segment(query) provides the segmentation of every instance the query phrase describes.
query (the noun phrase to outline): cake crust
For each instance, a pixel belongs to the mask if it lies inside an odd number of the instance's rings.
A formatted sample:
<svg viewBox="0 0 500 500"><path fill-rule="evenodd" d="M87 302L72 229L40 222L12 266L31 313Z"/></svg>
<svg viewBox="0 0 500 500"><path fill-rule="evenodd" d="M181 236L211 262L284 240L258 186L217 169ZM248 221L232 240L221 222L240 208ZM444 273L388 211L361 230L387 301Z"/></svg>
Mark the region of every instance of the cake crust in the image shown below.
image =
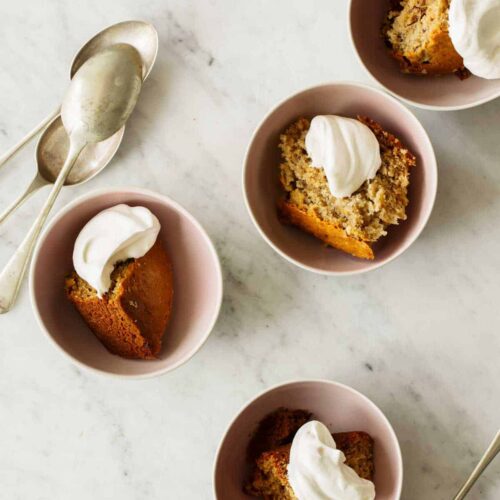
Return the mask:
<svg viewBox="0 0 500 500"><path fill-rule="evenodd" d="M111 353L130 359L155 359L161 348L163 336L171 315L173 296L173 279L171 261L158 240L153 247L143 257L118 264L112 274L112 286L108 292L100 299L93 288L74 271L65 281L66 294L94 334Z"/></svg>
<svg viewBox="0 0 500 500"><path fill-rule="evenodd" d="M282 222L295 226L311 234L325 243L331 246L358 258L369 260L373 260L375 256L373 250L368 243L356 239L347 235L343 229L335 224L324 221L313 212L308 212L304 209L297 206L292 203L282 199L279 203L279 212Z"/></svg>

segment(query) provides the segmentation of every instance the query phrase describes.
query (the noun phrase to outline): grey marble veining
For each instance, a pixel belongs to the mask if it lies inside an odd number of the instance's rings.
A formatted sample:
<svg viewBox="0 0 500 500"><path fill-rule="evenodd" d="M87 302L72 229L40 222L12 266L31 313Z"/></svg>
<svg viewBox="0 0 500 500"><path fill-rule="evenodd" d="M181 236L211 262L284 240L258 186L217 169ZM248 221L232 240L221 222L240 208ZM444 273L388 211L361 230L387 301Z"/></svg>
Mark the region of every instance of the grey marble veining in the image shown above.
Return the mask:
<svg viewBox="0 0 500 500"><path fill-rule="evenodd" d="M65 89L70 61L81 43L108 24L135 17L155 23L161 42L157 64L146 84L116 159L100 176L84 186L63 190L56 210L76 196L98 187L128 185L147 187L175 198L197 217L215 241L224 268L225 292L221 316L207 344L189 363L165 377L134 383L91 376L73 367L47 343L35 324L25 286L16 309L0 319L0 499L210 499L213 457L224 428L245 401L270 385L289 379L313 377L336 379L363 391L388 415L400 439L405 463L404 500L448 500L468 474L499 426L500 335L499 328L500 203L499 132L500 100L473 110L440 114L414 110L430 134L438 156L440 181L436 210L421 238L400 259L370 274L342 279L325 278L302 271L283 261L258 235L246 213L241 194L241 163L250 134L269 107L292 92L316 83L337 79L370 82L353 55L346 31L347 0L204 1L166 0L119 0L76 2L19 0L2 4L0 75L0 150L6 149L57 105ZM5 206L23 187L34 171L33 144L0 171L0 206ZM43 200L39 193L0 229L0 264L4 264L27 230ZM469 498L493 500L500 497L500 465L498 461L489 468Z"/></svg>

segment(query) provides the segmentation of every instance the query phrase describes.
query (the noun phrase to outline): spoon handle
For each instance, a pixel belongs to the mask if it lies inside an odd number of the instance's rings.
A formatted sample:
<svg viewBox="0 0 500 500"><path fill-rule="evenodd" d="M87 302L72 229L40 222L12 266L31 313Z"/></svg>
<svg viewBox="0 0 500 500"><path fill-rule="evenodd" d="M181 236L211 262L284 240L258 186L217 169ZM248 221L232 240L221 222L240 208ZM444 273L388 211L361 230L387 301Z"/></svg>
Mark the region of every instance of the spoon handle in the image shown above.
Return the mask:
<svg viewBox="0 0 500 500"><path fill-rule="evenodd" d="M490 463L496 456L500 451L500 430L496 435L496 436L475 468L466 482L454 498L454 500L463 500L470 490L482 473Z"/></svg>
<svg viewBox="0 0 500 500"><path fill-rule="evenodd" d="M37 191L42 187L48 184L40 175L37 175L30 184L23 194L22 194L3 211L0 215L0 225L12 213L28 199L31 195Z"/></svg>
<svg viewBox="0 0 500 500"><path fill-rule="evenodd" d="M0 157L0 167L2 166L12 157L27 143L37 134L52 120L60 113L60 107L50 115L43 120L34 128L24 136L21 140L2 155Z"/></svg>
<svg viewBox="0 0 500 500"><path fill-rule="evenodd" d="M42 228L57 197L78 156L86 144L81 142L76 142L72 140L67 158L40 213L25 238L0 274L0 314L8 312L14 303L18 293L29 261Z"/></svg>

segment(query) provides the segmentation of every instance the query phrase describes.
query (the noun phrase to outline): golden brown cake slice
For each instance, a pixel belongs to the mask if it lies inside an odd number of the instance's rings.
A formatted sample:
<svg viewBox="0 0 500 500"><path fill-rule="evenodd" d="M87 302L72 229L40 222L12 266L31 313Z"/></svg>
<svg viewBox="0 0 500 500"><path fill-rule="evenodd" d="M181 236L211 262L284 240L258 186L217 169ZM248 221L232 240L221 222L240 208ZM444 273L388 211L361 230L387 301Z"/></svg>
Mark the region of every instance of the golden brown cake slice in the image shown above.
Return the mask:
<svg viewBox="0 0 500 500"><path fill-rule="evenodd" d="M263 452L257 459L253 475L246 489L249 494L269 500L295 500L296 498L290 485L288 479L287 469L290 458L291 444L287 444L270 451ZM373 450L373 440L366 432L348 432L332 434L338 448L346 455L346 464L353 469L362 479L373 480L374 467Z"/></svg>
<svg viewBox="0 0 500 500"><path fill-rule="evenodd" d="M391 49L392 56L397 59L403 72L424 75L434 75L455 73L462 78L468 77L462 57L456 52L449 34L448 21L450 0L392 0L391 5L384 28L384 34L386 42Z"/></svg>
<svg viewBox="0 0 500 500"><path fill-rule="evenodd" d="M372 244L387 234L387 227L406 219L406 207L408 203L407 191L409 183L410 170L416 163L415 156L393 135L383 129L379 124L366 117L358 117L358 120L366 125L373 131L380 145L382 164L374 179L365 182L357 191L347 198L336 198L331 194L324 170L311 166L311 161L305 150L305 138L310 126L310 119L302 118L289 126L280 138L280 147L282 154L282 162L280 166L280 181L287 195L279 203L278 209L282 221L296 226L318 238L329 245L359 258L374 259Z"/></svg>
<svg viewBox="0 0 500 500"><path fill-rule="evenodd" d="M110 352L126 358L145 359L154 359L161 349L162 339L171 314L173 295L173 280L170 259L158 240L151 249L142 258L129 260L116 265L111 277L112 285L108 293L99 299L95 290L74 272L66 279L65 288L68 297L96 336Z"/></svg>

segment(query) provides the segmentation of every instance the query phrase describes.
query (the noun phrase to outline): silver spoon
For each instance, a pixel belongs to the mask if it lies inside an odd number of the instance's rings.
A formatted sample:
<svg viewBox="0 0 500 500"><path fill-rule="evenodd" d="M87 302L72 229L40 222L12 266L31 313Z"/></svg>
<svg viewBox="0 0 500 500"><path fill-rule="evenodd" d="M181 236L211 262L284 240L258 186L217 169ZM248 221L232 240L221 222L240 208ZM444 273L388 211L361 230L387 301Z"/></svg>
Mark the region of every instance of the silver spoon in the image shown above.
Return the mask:
<svg viewBox="0 0 500 500"><path fill-rule="evenodd" d="M88 144L100 142L110 137L124 125L134 108L138 98L142 83L142 62L138 51L129 44L117 44L101 51L86 61L72 80L64 98L62 106L62 120L70 139L68 156L39 215L25 238L0 274L0 314L9 311L15 300L29 260L44 223L64 183L83 148Z"/></svg>
<svg viewBox="0 0 500 500"><path fill-rule="evenodd" d="M475 468L466 482L454 498L454 500L463 500L486 468L496 456L500 451L500 431L498 431L496 436Z"/></svg>
<svg viewBox="0 0 500 500"><path fill-rule="evenodd" d="M136 48L140 55L143 63L143 68L142 72L143 80L148 76L156 59L158 48L158 36L154 27L149 23L141 21L125 21L110 26L100 32L88 41L80 50L73 59L70 71L70 78L72 78L85 61L102 50L118 43L127 43ZM4 164L59 114L61 108L59 108L41 122L16 144L2 155L0 157L0 167Z"/></svg>
<svg viewBox="0 0 500 500"><path fill-rule="evenodd" d="M100 51L118 42L128 43L138 50L141 56L143 67L143 80L148 76L155 61L158 49L158 37L156 31L152 25L141 21L126 21L109 27L95 36L85 44L75 57L71 67L71 78L84 62ZM69 149L69 139L58 114L49 124L43 132L38 142L36 152L36 159L38 170L37 174L25 192L21 195L0 214L0 224L33 194L41 188L54 182L63 165ZM124 133L124 129L120 129L113 137L95 146L91 145L87 146L80 156L67 180L65 185L75 185L89 180L102 170L110 161L118 148Z"/></svg>
<svg viewBox="0 0 500 500"><path fill-rule="evenodd" d="M60 114L49 123L38 142L36 152L37 173L27 189L8 207L0 215L0 224L32 195L40 189L55 182L69 152L69 138L64 128ZM76 185L86 182L96 176L111 160L115 154L122 140L126 128L122 127L119 131L106 140L96 144L90 144L84 148L64 184L66 186Z"/></svg>

